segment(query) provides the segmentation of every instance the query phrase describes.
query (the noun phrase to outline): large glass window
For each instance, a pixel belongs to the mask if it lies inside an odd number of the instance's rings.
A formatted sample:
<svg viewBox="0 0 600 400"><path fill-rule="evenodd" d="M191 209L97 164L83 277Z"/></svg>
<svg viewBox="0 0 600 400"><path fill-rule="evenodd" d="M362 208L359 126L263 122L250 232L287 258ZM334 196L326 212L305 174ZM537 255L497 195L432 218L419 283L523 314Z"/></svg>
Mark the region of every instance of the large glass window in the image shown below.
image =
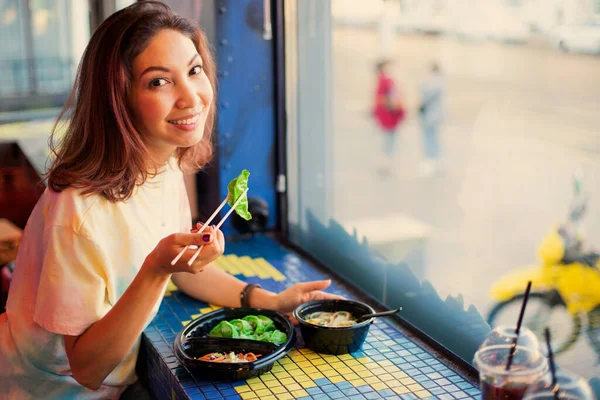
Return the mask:
<svg viewBox="0 0 600 400"><path fill-rule="evenodd" d="M558 363L589 378L600 374L600 269L594 249L600 248L598 164L600 113L600 28L588 22L597 17L595 1L511 1L421 0L417 1L289 0L286 4L286 37L290 237L333 269L390 307L404 306L403 318L469 362L490 324L516 323L520 301L528 280L533 280L533 293L524 321L539 334L546 325L551 326Z"/></svg>
<svg viewBox="0 0 600 400"><path fill-rule="evenodd" d="M0 70L5 78L5 82L0 88L0 111L18 111L58 107L62 105L70 89L78 60L89 37L88 7L87 2L70 0L6 0L0 3L0 33L2 37L3 47L0 57Z"/></svg>

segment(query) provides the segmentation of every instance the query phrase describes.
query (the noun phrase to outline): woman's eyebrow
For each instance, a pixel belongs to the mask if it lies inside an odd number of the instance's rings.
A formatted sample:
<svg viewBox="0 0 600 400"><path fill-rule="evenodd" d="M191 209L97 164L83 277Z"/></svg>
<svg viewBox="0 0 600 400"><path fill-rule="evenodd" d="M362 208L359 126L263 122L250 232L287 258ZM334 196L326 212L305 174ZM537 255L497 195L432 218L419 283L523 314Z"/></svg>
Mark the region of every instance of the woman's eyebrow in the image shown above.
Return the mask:
<svg viewBox="0 0 600 400"><path fill-rule="evenodd" d="M151 66L147 68L140 74L140 77L149 72L156 71L166 72L170 72L171 71L167 68L162 66ZM188 63L188 66L192 64L197 58L200 58L199 54L196 53L190 60Z"/></svg>

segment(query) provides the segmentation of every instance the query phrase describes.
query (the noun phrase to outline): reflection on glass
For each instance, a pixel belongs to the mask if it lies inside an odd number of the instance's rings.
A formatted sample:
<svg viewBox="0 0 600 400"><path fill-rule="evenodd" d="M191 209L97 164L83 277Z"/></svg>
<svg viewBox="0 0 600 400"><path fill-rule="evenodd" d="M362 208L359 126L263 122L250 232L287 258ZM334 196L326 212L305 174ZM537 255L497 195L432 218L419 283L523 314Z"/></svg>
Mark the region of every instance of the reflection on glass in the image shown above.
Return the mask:
<svg viewBox="0 0 600 400"><path fill-rule="evenodd" d="M0 54L0 74L4 77L4 81L0 88L0 96L13 94L25 91L28 85L26 71L19 60L25 59L24 44L23 11L19 0L6 0L0 4L0 37L2 38L3 48Z"/></svg>
<svg viewBox="0 0 600 400"><path fill-rule="evenodd" d="M35 73L36 90L45 93L61 93L70 89L71 83L72 58L70 49L71 45L69 25L61 22L70 19L69 10L65 0L33 0L31 4L31 25L33 44L33 65Z"/></svg>
<svg viewBox="0 0 600 400"><path fill-rule="evenodd" d="M0 111L19 111L57 107L61 107L70 89L77 65L89 38L89 6L87 1L67 0L5 0L0 2L0 35L2 39L2 50L0 54L0 74L5 78L0 88ZM2 116L0 123L12 122L14 118Z"/></svg>
<svg viewBox="0 0 600 400"><path fill-rule="evenodd" d="M494 324L516 322L527 279L534 282L524 323L537 334L548 324L551 328L557 363L588 378L600 375L600 271L595 250L600 246L600 208L597 204L600 107L600 31L597 2L528 0L524 1L411 0L366 2L347 0L331 0L330 63L322 69L331 76L330 91L304 90L300 81L299 102L330 96L333 129L319 132L331 144L325 155L333 164L330 179L324 179L324 207L318 207L317 192L300 189L300 197L312 195L308 215L315 217L299 223L306 236L302 244L333 268L391 307L404 306L403 316L470 361L475 349L458 336L448 337L446 327L467 337L478 313ZM303 142L303 124L314 123L309 113L298 112L300 182L315 182L315 171L305 172L302 166L320 165L320 148L314 141ZM383 106L391 113L400 102L406 115L391 131L384 129L375 109ZM389 93L381 89L380 63L386 62L385 77L394 83ZM297 56L299 66L315 55L300 46ZM436 111L428 116L426 106L433 97ZM480 343L485 331L472 337ZM310 18L305 33L311 37Z"/></svg>

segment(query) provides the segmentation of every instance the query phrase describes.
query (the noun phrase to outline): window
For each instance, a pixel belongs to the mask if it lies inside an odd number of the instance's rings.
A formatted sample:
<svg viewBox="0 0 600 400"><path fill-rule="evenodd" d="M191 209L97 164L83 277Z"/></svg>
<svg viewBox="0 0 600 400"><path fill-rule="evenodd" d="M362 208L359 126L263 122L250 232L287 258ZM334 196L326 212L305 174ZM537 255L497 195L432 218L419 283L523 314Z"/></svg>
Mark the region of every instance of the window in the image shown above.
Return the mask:
<svg viewBox="0 0 600 400"><path fill-rule="evenodd" d="M0 5L0 33L3 38L4 49L0 57L0 70L5 78L4 83L0 88L0 111L19 111L49 108L62 106L70 90L78 61L89 37L88 7L86 2L70 0L7 0Z"/></svg>
<svg viewBox="0 0 600 400"><path fill-rule="evenodd" d="M290 239L390 308L404 306L403 318L468 362L489 328L488 322L516 324L520 299L528 279L534 279L534 292L524 321L540 334L545 324L551 327L559 365L589 378L600 373L597 361L600 350L600 274L594 248L600 247L598 176L600 71L599 44L573 29L559 29L554 18L562 9L571 21L586 20L595 13L594 4L533 2L496 0L478 4L468 1L414 1L290 0L285 3L289 208ZM565 243L567 251L553 260L549 256L557 242ZM578 242L576 232L584 231L584 242Z"/></svg>

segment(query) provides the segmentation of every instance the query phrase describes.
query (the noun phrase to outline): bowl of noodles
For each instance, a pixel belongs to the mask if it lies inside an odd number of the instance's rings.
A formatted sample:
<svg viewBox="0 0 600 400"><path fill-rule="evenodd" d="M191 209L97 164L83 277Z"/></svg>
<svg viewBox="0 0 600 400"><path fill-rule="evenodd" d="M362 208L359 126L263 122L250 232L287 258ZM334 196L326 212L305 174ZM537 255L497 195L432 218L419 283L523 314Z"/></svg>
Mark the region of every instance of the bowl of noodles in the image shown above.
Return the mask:
<svg viewBox="0 0 600 400"><path fill-rule="evenodd" d="M374 309L365 303L348 300L317 300L302 304L294 310L293 316L298 320L302 337L307 347L316 352L338 355L354 352L360 350L368 333L370 325L374 322L374 318L360 319L361 315L375 313Z"/></svg>

